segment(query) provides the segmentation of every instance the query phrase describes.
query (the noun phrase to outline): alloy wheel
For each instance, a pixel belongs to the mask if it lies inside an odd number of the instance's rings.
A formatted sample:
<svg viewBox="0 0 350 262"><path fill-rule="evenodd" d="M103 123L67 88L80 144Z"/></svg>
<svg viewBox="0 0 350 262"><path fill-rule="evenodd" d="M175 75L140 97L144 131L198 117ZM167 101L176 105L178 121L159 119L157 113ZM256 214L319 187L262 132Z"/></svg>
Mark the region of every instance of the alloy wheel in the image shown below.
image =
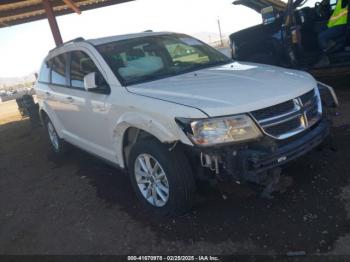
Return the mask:
<svg viewBox="0 0 350 262"><path fill-rule="evenodd" d="M148 154L141 154L136 158L134 170L135 179L139 189L143 197L152 205L157 207L161 207L165 205L168 201L169 197L169 185L167 177L165 172L159 162L152 156Z"/></svg>

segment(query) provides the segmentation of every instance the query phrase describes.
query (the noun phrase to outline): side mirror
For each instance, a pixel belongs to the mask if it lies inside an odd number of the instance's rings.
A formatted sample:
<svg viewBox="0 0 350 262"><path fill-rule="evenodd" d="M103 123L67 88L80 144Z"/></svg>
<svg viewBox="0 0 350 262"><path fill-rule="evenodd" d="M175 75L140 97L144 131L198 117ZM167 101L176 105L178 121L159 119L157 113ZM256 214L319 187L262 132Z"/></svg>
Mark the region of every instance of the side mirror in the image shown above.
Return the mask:
<svg viewBox="0 0 350 262"><path fill-rule="evenodd" d="M84 86L87 91L94 89L98 88L97 87L96 80L96 72L92 72L84 76Z"/></svg>

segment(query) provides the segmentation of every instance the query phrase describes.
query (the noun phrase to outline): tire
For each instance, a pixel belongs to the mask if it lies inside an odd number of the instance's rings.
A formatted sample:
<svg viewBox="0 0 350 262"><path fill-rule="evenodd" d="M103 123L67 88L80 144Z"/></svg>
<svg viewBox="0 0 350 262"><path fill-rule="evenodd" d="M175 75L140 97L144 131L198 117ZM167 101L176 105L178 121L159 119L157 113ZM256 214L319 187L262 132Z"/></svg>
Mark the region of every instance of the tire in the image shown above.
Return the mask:
<svg viewBox="0 0 350 262"><path fill-rule="evenodd" d="M154 214L164 216L176 216L187 212L192 206L192 201L195 190L195 184L192 172L187 159L181 150L177 147L170 151L168 147L155 139L147 138L136 143L131 150L129 157L128 166L129 175L131 180L132 186L141 205L148 211ZM150 178L150 172L145 172L145 167L141 162L147 166L147 157L149 157L149 163L154 170L157 169L152 178ZM141 170L142 175L148 174L148 177L139 175ZM159 164L158 168L154 168L157 162ZM151 194L147 200L147 193Z"/></svg>
<svg viewBox="0 0 350 262"><path fill-rule="evenodd" d="M57 155L59 156L63 156L66 152L66 149L67 145L65 141L60 138L53 124L50 119L46 116L44 120L45 127L47 134L48 141L50 145L51 150Z"/></svg>

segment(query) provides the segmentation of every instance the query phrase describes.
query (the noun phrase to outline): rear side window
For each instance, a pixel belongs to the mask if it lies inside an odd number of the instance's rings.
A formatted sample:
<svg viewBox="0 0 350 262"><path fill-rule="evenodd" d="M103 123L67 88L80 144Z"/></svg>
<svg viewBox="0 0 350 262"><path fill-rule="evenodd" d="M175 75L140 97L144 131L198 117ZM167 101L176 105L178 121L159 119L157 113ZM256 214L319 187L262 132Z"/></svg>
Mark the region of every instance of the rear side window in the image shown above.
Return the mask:
<svg viewBox="0 0 350 262"><path fill-rule="evenodd" d="M49 83L50 81L50 67L48 62L46 61L42 63L42 64L38 78L38 81L43 82Z"/></svg>
<svg viewBox="0 0 350 262"><path fill-rule="evenodd" d="M71 54L70 78L71 83L69 84L72 86L78 88L84 89L84 76L92 72L99 72L98 68L96 66L93 61L88 55L81 51L72 51Z"/></svg>
<svg viewBox="0 0 350 262"><path fill-rule="evenodd" d="M62 55L57 56L52 59L52 67L51 78L52 84L65 85L66 85L66 66L67 56L66 54L62 54Z"/></svg>

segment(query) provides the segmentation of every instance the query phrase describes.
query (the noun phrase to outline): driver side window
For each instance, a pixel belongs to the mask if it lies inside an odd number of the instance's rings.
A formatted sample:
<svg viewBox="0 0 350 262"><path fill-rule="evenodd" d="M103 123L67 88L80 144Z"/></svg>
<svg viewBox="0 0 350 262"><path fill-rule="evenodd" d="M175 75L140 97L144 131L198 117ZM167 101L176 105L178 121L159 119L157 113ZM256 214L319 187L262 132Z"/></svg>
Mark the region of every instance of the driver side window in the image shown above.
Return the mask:
<svg viewBox="0 0 350 262"><path fill-rule="evenodd" d="M93 61L87 54L81 51L71 51L70 70L70 85L74 88L81 89L85 90L84 85L84 76L95 71L96 75L96 82L98 87L96 91L99 89L102 91L108 91L109 87L106 81Z"/></svg>

